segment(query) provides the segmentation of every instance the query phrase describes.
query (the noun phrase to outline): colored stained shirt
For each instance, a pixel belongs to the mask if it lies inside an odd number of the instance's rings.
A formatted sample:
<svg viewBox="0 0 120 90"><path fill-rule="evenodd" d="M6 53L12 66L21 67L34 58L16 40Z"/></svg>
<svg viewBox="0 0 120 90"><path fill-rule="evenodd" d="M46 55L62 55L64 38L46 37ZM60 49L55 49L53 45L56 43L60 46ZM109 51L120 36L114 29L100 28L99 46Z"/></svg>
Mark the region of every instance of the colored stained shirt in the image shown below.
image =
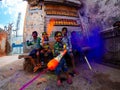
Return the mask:
<svg viewBox="0 0 120 90"><path fill-rule="evenodd" d="M66 44L66 48L69 52L72 48L72 46L70 36L63 36L63 37L62 41Z"/></svg>
<svg viewBox="0 0 120 90"><path fill-rule="evenodd" d="M49 43L49 39L42 39L42 45L44 49L49 49L50 48Z"/></svg>
<svg viewBox="0 0 120 90"><path fill-rule="evenodd" d="M61 53L59 52L64 50L65 43L61 42L55 42L54 47L54 56L56 56L60 54Z"/></svg>
<svg viewBox="0 0 120 90"><path fill-rule="evenodd" d="M38 39L33 39L32 41L28 41L27 44L29 46L33 45L33 48L36 49L40 49L41 47L40 42L41 44L41 38L39 37L36 38Z"/></svg>

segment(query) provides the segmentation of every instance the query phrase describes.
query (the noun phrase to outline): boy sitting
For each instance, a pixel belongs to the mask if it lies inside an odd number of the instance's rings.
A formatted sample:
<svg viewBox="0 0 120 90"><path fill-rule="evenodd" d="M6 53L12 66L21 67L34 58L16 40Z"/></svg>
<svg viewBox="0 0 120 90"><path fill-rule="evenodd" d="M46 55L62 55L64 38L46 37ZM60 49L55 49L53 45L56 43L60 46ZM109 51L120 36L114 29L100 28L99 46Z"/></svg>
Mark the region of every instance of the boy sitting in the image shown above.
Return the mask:
<svg viewBox="0 0 120 90"><path fill-rule="evenodd" d="M70 84L72 84L72 80L69 74L68 75L68 70L65 59L64 60L64 56L60 61L58 65L55 70L55 72L57 76L57 84L58 86L62 85L62 83L60 79L61 71L64 71L66 75L67 79L67 83ZM62 41L62 33L59 31L55 32L55 33L54 37L56 41L54 44L54 56L55 56L59 55L62 50L63 52L65 48L66 50L65 45Z"/></svg>

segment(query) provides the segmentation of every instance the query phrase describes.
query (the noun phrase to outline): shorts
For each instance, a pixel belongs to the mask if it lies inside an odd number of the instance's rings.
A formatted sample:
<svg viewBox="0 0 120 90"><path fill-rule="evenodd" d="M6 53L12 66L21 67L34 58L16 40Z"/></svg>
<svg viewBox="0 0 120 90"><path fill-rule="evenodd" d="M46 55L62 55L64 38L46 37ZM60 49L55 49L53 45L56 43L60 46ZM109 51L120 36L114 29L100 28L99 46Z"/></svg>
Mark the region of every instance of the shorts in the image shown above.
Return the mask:
<svg viewBox="0 0 120 90"><path fill-rule="evenodd" d="M40 49L34 49L29 53L29 57L30 56L33 58L37 58L37 54L36 56L37 51L39 51L40 54L40 52L43 48Z"/></svg>

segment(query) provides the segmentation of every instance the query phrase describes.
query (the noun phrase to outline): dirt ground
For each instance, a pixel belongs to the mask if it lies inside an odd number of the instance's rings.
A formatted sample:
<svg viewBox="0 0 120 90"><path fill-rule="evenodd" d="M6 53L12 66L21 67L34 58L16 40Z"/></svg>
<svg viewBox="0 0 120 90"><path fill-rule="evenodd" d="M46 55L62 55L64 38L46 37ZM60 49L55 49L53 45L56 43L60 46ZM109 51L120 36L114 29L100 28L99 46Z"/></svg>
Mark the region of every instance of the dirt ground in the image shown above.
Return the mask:
<svg viewBox="0 0 120 90"><path fill-rule="evenodd" d="M70 86L66 81L64 77L62 80L63 85L59 87L56 84L56 77L54 73L55 72L48 72L50 71L41 74L40 75L41 71L39 71L35 73L28 73L23 70L23 59L17 59L18 56L16 55L13 56L8 56L0 58L0 64L1 62L0 69L0 90L20 90L24 85L28 85L21 89L22 90L120 90L120 70L118 69L113 68L109 67L93 62L91 64L93 69L92 71L90 70L89 69L86 63L80 63L77 67L78 72L79 70L79 75L72 75L72 78L73 82ZM5 60L9 61L5 63ZM35 79L33 78L38 77ZM35 80L32 80L33 79Z"/></svg>

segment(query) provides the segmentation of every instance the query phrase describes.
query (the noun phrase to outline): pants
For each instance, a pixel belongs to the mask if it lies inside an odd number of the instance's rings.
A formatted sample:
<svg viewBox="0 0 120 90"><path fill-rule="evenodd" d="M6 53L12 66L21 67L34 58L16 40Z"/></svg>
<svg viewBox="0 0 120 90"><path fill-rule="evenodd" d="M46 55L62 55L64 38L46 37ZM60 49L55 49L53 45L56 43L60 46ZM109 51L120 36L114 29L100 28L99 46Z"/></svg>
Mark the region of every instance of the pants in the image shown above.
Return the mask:
<svg viewBox="0 0 120 90"><path fill-rule="evenodd" d="M68 70L65 59L63 58L62 58L59 63L56 69L55 70L56 75L60 75L61 71L63 70L65 72L69 71Z"/></svg>

